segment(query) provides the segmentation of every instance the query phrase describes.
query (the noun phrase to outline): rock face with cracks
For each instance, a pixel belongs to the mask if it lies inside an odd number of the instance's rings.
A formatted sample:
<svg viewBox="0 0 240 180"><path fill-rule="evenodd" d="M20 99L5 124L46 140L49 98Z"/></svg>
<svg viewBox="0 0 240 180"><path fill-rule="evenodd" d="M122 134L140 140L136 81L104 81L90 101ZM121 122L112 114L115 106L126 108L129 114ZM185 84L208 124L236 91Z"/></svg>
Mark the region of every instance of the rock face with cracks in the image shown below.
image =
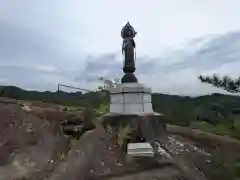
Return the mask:
<svg viewBox="0 0 240 180"><path fill-rule="evenodd" d="M57 122L51 122L45 119L41 119L35 116L25 112L20 105L12 103L0 103L0 125L1 129L0 134L0 160L1 164L0 169L0 179L4 179L8 180L13 179L23 179L21 178L30 179L43 179L48 176L52 169L60 162L62 157L68 150L69 144L69 140L65 137L63 135L60 130L60 127Z"/></svg>

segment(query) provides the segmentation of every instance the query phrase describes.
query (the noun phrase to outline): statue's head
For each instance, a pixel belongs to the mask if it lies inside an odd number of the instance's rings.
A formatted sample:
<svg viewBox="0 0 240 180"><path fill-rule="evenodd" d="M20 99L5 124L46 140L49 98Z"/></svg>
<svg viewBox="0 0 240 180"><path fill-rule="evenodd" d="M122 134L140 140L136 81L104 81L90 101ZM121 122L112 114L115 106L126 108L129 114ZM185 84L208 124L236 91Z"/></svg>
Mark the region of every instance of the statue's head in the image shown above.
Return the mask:
<svg viewBox="0 0 240 180"><path fill-rule="evenodd" d="M121 37L124 38L134 38L137 33L134 29L130 24L129 21L122 29L121 33Z"/></svg>

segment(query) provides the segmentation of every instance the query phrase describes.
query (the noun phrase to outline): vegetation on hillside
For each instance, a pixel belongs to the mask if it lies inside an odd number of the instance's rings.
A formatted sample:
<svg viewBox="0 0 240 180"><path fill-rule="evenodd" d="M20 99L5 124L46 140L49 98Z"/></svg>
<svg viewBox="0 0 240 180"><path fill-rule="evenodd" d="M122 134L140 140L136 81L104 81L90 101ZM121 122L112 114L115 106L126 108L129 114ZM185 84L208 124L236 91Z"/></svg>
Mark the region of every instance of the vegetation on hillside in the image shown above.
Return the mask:
<svg viewBox="0 0 240 180"><path fill-rule="evenodd" d="M210 125L206 122L198 122L194 124L192 124L192 127L196 127L201 129L205 131L208 131L212 133L223 135L229 135L236 138L240 139L240 122L239 113L240 107L238 103L239 101L239 95L237 98L235 95L235 101L229 101L229 106L233 108L231 113L227 112L218 114L222 116L221 120L217 122L217 124ZM240 92L240 77L236 79L233 79L227 76L221 77L220 77L215 74L211 76L205 76L199 75L199 80L203 83L211 84L213 86L217 88L220 88L224 90L233 94L236 94ZM226 107L224 107L220 108L224 111L226 110Z"/></svg>
<svg viewBox="0 0 240 180"><path fill-rule="evenodd" d="M170 95L154 93L152 99L153 107L156 112L163 113L167 122L173 124L183 126L188 126L221 135L228 135L236 138L240 138L240 96L234 96L218 94L196 97L190 97ZM109 96L109 92L105 89L101 89L95 92L83 93L79 92L69 93L61 91L59 92L53 92L45 91L47 92L27 91L14 86L0 87L0 96L5 97L23 100L48 102L60 104L68 106L75 106L90 107L98 110L104 113L108 110Z"/></svg>
<svg viewBox="0 0 240 180"><path fill-rule="evenodd" d="M210 123L205 121L194 122L189 125L193 128L201 129L201 130L219 135L226 135L231 136L235 138L240 139L240 120L239 113L240 107L238 103L240 98L235 96L235 101L229 101L229 106L233 108L231 112L225 111L227 108L223 106L221 108L225 113L219 113L221 111L216 111L222 116L221 120L216 122L215 124ZM214 155L213 160L213 164L217 171L220 175L218 179L227 180L234 180L240 178L240 160L236 158L235 162L230 163L226 163L221 156ZM233 79L227 76L220 77L215 74L212 77L208 76L199 76L199 80L203 83L211 84L213 87L220 88L228 92L235 94L240 92L240 77L236 79Z"/></svg>
<svg viewBox="0 0 240 180"><path fill-rule="evenodd" d="M99 108L99 105L103 103L104 104L105 102L105 104L109 101L107 95L106 97L106 93L102 93L102 91L90 92L84 94L81 92L70 92L70 93L62 91L53 92L47 91L43 92L33 91L27 91L17 87L13 86L1 86L0 89L0 97L4 97L16 99L20 100L37 101L47 102L69 106L79 106L95 108Z"/></svg>

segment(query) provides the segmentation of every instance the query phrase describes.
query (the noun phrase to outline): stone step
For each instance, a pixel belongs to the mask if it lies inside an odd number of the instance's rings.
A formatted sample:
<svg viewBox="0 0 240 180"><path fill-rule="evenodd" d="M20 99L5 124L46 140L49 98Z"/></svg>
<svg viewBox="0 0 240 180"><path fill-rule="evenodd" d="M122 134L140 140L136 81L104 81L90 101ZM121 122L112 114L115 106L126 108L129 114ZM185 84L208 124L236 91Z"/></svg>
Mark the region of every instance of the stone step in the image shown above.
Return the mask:
<svg viewBox="0 0 240 180"><path fill-rule="evenodd" d="M132 158L141 157L153 157L154 155L153 147L152 147L150 143L142 142L144 143L129 143L127 146L127 153L128 157Z"/></svg>

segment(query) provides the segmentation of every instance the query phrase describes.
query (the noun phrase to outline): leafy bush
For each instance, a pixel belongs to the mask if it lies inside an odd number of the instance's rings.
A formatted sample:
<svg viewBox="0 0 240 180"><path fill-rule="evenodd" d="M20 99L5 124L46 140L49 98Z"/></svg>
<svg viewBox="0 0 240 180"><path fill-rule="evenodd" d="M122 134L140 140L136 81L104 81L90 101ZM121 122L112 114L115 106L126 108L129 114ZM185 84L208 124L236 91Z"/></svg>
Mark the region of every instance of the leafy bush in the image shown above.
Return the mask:
<svg viewBox="0 0 240 180"><path fill-rule="evenodd" d="M223 124L219 124L215 126L213 130L213 133L219 135L229 135L230 134L230 130L224 125Z"/></svg>
<svg viewBox="0 0 240 180"><path fill-rule="evenodd" d="M194 129L198 129L205 132L210 133L212 133L218 135L225 135L233 137L237 139L240 139L240 121L238 120L236 120L231 127L228 124L224 123L220 123L216 125L213 125L209 123L202 121L194 121L190 123L189 127Z"/></svg>
<svg viewBox="0 0 240 180"><path fill-rule="evenodd" d="M206 132L212 132L213 130L212 124L211 126L209 123L203 121L199 122L195 121L193 122L191 122L189 126L190 127L194 129L198 129L203 131Z"/></svg>
<svg viewBox="0 0 240 180"><path fill-rule="evenodd" d="M100 109L99 109L101 113L107 113L109 111L109 107L108 104L100 104Z"/></svg>
<svg viewBox="0 0 240 180"><path fill-rule="evenodd" d="M238 139L240 139L240 120L236 120L234 123L233 128L232 136Z"/></svg>
<svg viewBox="0 0 240 180"><path fill-rule="evenodd" d="M128 125L120 127L118 131L117 140L118 138L118 143L120 147L125 148L125 144L128 139L131 138L130 134L132 133L133 129L131 128L129 124Z"/></svg>
<svg viewBox="0 0 240 180"><path fill-rule="evenodd" d="M235 180L240 177L239 174L239 164L237 162L233 162L230 164L229 164L225 162L223 157L219 155L215 154L212 158L212 163L218 175L218 179L221 180Z"/></svg>

